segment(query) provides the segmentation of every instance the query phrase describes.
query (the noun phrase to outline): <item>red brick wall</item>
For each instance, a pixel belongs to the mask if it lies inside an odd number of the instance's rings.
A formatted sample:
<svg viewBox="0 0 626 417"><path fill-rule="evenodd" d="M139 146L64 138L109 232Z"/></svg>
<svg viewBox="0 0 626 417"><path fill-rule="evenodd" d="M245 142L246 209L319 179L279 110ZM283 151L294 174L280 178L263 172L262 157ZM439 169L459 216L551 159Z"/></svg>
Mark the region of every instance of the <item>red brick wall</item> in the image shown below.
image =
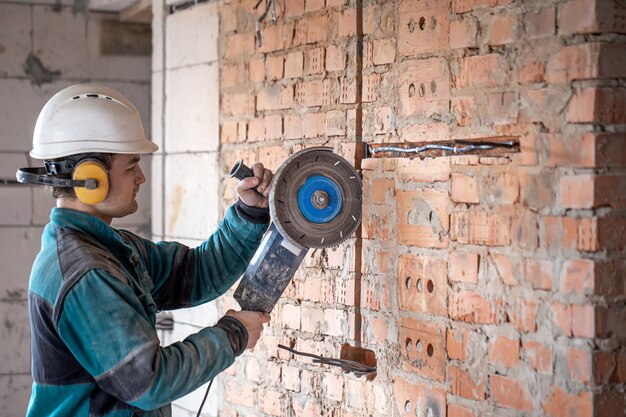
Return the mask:
<svg viewBox="0 0 626 417"><path fill-rule="evenodd" d="M334 250L312 250L276 310L258 349L241 357L225 376L225 416L409 416L455 417L543 415L550 416L624 416L626 369L625 251L626 247L626 133L626 45L626 8L620 2L595 0L520 2L509 0L439 0L417 1L277 0L278 23L263 25L263 47L255 44L253 0L221 2L221 150L224 177L236 159L259 160L275 170L289 154L307 146L330 145L362 168L364 200L362 236ZM518 136L522 151L503 157L458 156L432 159L361 159L361 143L410 142L496 136ZM344 343L374 351L379 371L372 382L294 358L275 346L291 343L298 349L339 358ZM225 180L224 197L233 199L232 184Z"/></svg>

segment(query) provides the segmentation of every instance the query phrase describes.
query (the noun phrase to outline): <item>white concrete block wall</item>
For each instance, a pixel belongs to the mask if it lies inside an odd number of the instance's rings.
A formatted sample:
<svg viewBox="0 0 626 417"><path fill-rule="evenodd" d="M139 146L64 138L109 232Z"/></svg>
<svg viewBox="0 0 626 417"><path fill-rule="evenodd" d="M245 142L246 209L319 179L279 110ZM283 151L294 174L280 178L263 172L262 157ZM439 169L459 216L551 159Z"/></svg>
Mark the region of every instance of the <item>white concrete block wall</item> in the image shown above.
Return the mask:
<svg viewBox="0 0 626 417"><path fill-rule="evenodd" d="M215 230L219 221L220 200L219 185L219 94L218 47L219 14L217 1L170 13L169 6L172 1L158 0L153 2L153 15L152 118L155 143L163 144L161 151L153 160L152 203L153 216L152 229L154 239L176 240L192 247L197 246ZM163 346L178 341L206 326L213 325L222 315L222 302L218 301L203 306L174 312L174 331L161 333ZM205 386L173 403L174 417L194 417L206 390ZM218 378L211 388L211 394L203 409L203 416L217 416L222 402L222 388Z"/></svg>
<svg viewBox="0 0 626 417"><path fill-rule="evenodd" d="M151 76L149 56L104 56L99 53L100 21L113 17L83 12L73 13L75 2L71 0L0 0L0 125L2 129L0 136L0 266L0 338L3 348L0 354L0 417L24 415L30 394L32 381L30 369L30 335L27 306L28 281L32 262L40 247L40 239L43 226L48 222L50 209L54 206L54 200L45 188L24 186L12 183L17 169L26 166L40 166L41 162L28 158L36 118L42 106L54 93L71 84L82 82L96 82L115 88L128 97L139 108L147 135L151 130L150 110ZM139 196L140 210L134 215L114 224L149 236L150 228L151 188L149 182L141 190ZM30 53L40 60L44 69L55 75L51 81L38 85L25 70L25 63ZM142 158L142 168L148 177L152 166L150 158Z"/></svg>

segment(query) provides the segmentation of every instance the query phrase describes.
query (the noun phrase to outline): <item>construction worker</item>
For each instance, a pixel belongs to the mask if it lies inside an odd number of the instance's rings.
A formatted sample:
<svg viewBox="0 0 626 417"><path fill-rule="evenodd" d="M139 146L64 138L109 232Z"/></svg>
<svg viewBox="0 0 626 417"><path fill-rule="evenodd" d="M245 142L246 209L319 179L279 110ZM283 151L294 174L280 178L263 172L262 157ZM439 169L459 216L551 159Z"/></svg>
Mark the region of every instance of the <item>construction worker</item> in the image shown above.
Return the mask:
<svg viewBox="0 0 626 417"><path fill-rule="evenodd" d="M56 202L42 236L42 248L33 265L29 288L29 303L32 340L32 372L34 380L27 416L166 416L171 414L171 402L193 391L230 366L243 351L254 347L270 317L263 313L231 310L213 326L204 328L180 342L162 348L155 328L156 312L200 305L224 294L243 273L259 244L269 222L268 197L272 173L258 162L252 166L255 176L241 180L235 188L239 199L227 211L216 232L194 250L175 242L152 242L129 232L111 227L111 221L137 211L136 193L146 180L139 165L140 155L156 151L158 147L145 138L139 114L134 105L116 91L101 86L81 84L68 87L58 93L45 104L36 122L31 157L44 160L45 168L21 168L17 174L19 182L51 185Z"/></svg>

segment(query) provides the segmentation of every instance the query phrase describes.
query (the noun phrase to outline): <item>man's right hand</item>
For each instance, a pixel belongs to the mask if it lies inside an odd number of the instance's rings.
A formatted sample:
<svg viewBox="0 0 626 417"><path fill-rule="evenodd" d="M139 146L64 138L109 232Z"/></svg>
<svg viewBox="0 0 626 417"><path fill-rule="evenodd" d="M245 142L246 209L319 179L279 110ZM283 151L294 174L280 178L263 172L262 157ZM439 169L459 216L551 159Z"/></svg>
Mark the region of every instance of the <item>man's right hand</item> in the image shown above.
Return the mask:
<svg viewBox="0 0 626 417"><path fill-rule="evenodd" d="M271 317L268 313L249 311L236 311L232 309L226 312L225 316L230 316L236 319L242 323L248 332L248 341L246 349L253 349L258 341L263 330L263 324L269 323Z"/></svg>

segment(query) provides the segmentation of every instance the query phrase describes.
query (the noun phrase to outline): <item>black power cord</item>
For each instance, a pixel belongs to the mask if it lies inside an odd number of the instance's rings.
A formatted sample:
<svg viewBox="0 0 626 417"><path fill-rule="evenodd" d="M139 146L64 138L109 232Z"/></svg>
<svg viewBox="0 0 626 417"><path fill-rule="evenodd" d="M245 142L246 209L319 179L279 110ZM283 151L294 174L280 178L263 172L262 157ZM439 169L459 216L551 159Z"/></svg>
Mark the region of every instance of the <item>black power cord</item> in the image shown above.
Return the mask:
<svg viewBox="0 0 626 417"><path fill-rule="evenodd" d="M300 352L292 348L279 344L278 348L286 350L294 354L313 358L313 363L323 364L331 366L338 366L346 372L353 372L358 377L376 372L376 367L367 366L361 363L349 360L324 357L310 353L304 352Z"/></svg>
<svg viewBox="0 0 626 417"><path fill-rule="evenodd" d="M212 385L214 380L215 379L212 379L209 384L206 391L203 399L200 406L198 411L196 415L196 417L200 417L201 411L205 403Z"/></svg>

